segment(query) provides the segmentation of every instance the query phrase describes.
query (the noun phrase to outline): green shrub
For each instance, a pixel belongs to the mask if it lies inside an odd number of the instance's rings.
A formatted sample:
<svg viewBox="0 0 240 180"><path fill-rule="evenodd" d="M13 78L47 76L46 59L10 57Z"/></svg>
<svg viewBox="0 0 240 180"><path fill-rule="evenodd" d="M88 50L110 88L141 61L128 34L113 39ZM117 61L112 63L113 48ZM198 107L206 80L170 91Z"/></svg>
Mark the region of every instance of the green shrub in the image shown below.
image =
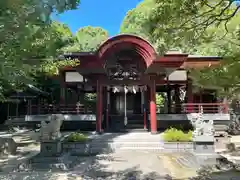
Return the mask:
<svg viewBox="0 0 240 180"><path fill-rule="evenodd" d="M67 141L70 142L86 142L88 140L88 136L81 133L78 133L76 132L71 134L67 137Z"/></svg>
<svg viewBox="0 0 240 180"><path fill-rule="evenodd" d="M172 128L168 129L164 132L163 137L164 141L171 142L187 142L192 141L192 131L190 131L186 133L181 130L179 130L175 128Z"/></svg>

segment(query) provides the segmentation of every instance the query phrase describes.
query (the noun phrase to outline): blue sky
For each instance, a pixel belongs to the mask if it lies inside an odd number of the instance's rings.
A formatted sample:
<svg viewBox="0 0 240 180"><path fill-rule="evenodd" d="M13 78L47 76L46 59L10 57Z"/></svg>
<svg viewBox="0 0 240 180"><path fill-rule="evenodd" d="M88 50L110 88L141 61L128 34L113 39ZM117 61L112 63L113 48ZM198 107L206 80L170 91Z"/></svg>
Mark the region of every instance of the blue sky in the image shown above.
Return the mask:
<svg viewBox="0 0 240 180"><path fill-rule="evenodd" d="M120 25L128 10L132 10L131 9L136 7L136 5L142 0L81 0L81 3L78 9L66 12L63 14L55 16L54 19L55 19L68 25L74 34L80 27L89 26L95 26L101 27L107 30L111 36L115 35L119 33Z"/></svg>

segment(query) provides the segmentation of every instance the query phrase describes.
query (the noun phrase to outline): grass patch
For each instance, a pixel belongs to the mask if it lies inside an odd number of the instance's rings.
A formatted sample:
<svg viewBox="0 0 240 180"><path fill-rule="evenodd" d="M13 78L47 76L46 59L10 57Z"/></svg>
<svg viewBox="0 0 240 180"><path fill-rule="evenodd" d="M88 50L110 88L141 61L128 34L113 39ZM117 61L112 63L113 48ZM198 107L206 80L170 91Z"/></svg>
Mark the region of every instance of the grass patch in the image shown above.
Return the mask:
<svg viewBox="0 0 240 180"><path fill-rule="evenodd" d="M89 140L87 139L89 139L87 135L81 133L75 132L71 134L67 137L66 141L67 140L69 142L85 142Z"/></svg>
<svg viewBox="0 0 240 180"><path fill-rule="evenodd" d="M185 132L181 130L174 128L170 128L166 130L165 129L163 136L164 141L169 142L191 142L192 140L192 131Z"/></svg>

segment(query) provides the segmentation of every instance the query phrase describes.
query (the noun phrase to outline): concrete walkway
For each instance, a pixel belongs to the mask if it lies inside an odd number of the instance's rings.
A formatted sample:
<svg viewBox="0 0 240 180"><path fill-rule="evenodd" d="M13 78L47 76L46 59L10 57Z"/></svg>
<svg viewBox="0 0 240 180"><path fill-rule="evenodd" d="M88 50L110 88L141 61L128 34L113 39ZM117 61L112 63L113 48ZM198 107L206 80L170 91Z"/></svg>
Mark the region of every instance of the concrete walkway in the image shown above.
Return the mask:
<svg viewBox="0 0 240 180"><path fill-rule="evenodd" d="M232 136L231 138L231 142L234 143L238 148L240 145L240 135L236 136Z"/></svg>

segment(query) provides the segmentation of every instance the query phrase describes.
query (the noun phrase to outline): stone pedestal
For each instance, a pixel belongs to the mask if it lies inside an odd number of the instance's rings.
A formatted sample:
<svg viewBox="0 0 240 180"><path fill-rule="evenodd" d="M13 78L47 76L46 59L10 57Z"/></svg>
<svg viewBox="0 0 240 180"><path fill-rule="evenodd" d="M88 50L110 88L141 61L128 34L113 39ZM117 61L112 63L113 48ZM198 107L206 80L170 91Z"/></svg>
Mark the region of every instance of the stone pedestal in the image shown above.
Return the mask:
<svg viewBox="0 0 240 180"><path fill-rule="evenodd" d="M210 154L215 153L215 147L214 143L215 141L213 136L207 136L201 135L203 136L198 136L193 139L194 148L194 152L197 154Z"/></svg>
<svg viewBox="0 0 240 180"><path fill-rule="evenodd" d="M31 157L30 163L33 170L47 170L52 169L50 170L55 170L59 171L60 170L64 171L69 170L74 162L76 161L76 157L73 157L66 153L63 153L62 148L62 142L59 138L59 140L46 140L41 142L40 147L40 153L34 157L32 159Z"/></svg>
<svg viewBox="0 0 240 180"><path fill-rule="evenodd" d="M45 141L41 142L40 147L40 154L43 156L55 156L62 153L62 147L61 140L47 140L49 141Z"/></svg>
<svg viewBox="0 0 240 180"><path fill-rule="evenodd" d="M68 154L60 154L53 156L44 156L41 154L39 154L32 158L31 158L29 162L32 169L33 170L39 171L43 170L60 171L58 170L63 171L69 170L76 165L79 160L80 159L76 156L72 156Z"/></svg>
<svg viewBox="0 0 240 180"><path fill-rule="evenodd" d="M62 144L63 152L68 152L73 155L89 155L91 153L90 148L90 144L88 143L72 142L65 142Z"/></svg>
<svg viewBox="0 0 240 180"><path fill-rule="evenodd" d="M193 138L193 142L194 152L197 157L198 160L200 164L205 165L214 165L217 163L217 159L218 155L215 152L215 141L214 136L210 136L203 135L199 136L195 136L197 137Z"/></svg>

